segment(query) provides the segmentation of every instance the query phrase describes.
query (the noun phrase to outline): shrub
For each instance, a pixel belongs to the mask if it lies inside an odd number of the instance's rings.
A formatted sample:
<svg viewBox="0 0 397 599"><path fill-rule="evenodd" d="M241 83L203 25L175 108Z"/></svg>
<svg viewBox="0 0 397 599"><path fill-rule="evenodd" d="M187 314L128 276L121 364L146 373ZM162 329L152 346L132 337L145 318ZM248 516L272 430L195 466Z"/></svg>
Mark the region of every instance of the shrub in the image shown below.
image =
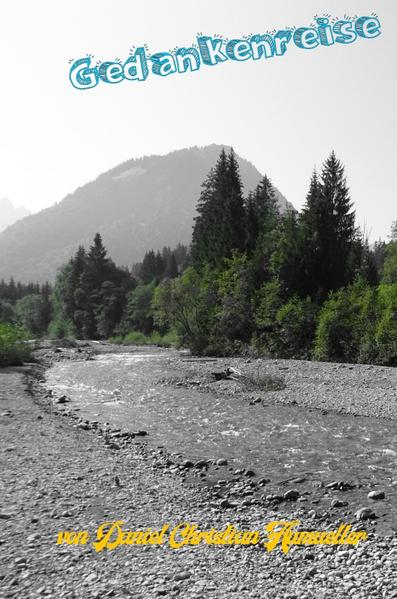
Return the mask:
<svg viewBox="0 0 397 599"><path fill-rule="evenodd" d="M0 323L0 366L17 365L21 364L30 357L30 347L28 341L28 332L22 327L5 323Z"/></svg>
<svg viewBox="0 0 397 599"><path fill-rule="evenodd" d="M397 366L397 285L381 285L378 289L378 300L377 304L378 314L378 318L375 331L375 342L376 354L375 359L377 363L389 366Z"/></svg>
<svg viewBox="0 0 397 599"><path fill-rule="evenodd" d="M130 345L155 345L163 347L169 347L177 345L177 335L172 331L162 335L156 331L146 335L139 331L132 331L124 336L120 335L114 336L109 339L110 342L115 344Z"/></svg>
<svg viewBox="0 0 397 599"><path fill-rule="evenodd" d="M50 323L48 330L49 337L53 339L74 338L76 337L76 331L75 327L71 321L63 318L61 316L57 315L55 319Z"/></svg>
<svg viewBox="0 0 397 599"><path fill-rule="evenodd" d="M369 346L371 337L371 329L374 325L376 314L371 314L371 305L370 301L372 290L359 279L354 284L331 294L328 300L324 303L320 312L316 333L313 353L314 359L344 362L356 362L363 357Z"/></svg>
<svg viewBox="0 0 397 599"><path fill-rule="evenodd" d="M287 303L280 307L276 314L276 320L273 337L272 345L279 357L301 359L309 358L316 328L317 308L310 298L302 299L295 297L290 299Z"/></svg>
<svg viewBox="0 0 397 599"><path fill-rule="evenodd" d="M155 324L159 327L164 328L168 327L176 332L179 344L189 347L192 352L199 354L205 352L208 345L214 317L214 310L217 299L217 273L204 269L203 273L198 273L194 268L190 267L185 270L182 276L177 279L164 281L156 288L152 304Z"/></svg>
<svg viewBox="0 0 397 599"><path fill-rule="evenodd" d="M14 309L11 303L8 302L4 300L0 299L0 322L5 323L15 323L16 321L16 317Z"/></svg>

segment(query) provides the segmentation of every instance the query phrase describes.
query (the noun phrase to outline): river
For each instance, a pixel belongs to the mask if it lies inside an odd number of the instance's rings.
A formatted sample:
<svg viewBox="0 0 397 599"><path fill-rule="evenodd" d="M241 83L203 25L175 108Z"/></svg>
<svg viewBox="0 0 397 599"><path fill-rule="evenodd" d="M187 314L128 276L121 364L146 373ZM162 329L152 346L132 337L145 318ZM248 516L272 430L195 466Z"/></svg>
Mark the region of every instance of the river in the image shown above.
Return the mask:
<svg viewBox="0 0 397 599"><path fill-rule="evenodd" d="M356 489L349 493L349 500L358 505L368 505L367 494L370 489L386 489L386 499L375 505L394 529L397 524L397 486L391 484L396 477L397 446L396 423L390 420L347 415L273 404L253 406L239 395L223 396L170 385L164 386L158 381L176 374L172 364L176 351L143 348L130 353L102 354L89 361L58 362L47 373L47 386L56 392L69 396L83 418L109 423L113 426L129 431L146 430L151 443L193 460L226 458L233 469L247 467L253 469L257 475L269 477L274 485L291 478L304 477L315 486L338 480L348 481L356 484Z"/></svg>

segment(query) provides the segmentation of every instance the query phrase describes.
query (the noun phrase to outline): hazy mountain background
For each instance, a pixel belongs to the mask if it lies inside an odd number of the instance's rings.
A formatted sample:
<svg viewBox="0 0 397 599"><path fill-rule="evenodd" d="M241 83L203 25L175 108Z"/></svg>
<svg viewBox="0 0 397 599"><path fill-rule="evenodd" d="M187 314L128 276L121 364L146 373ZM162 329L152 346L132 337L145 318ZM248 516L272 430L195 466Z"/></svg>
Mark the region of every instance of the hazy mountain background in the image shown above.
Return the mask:
<svg viewBox="0 0 397 599"><path fill-rule="evenodd" d="M17 221L29 215L30 211L23 207L14 207L11 201L7 198L0 198L0 233L9 226L13 224Z"/></svg>
<svg viewBox="0 0 397 599"><path fill-rule="evenodd" d="M190 244L195 207L201 190L201 184L216 161L223 146L213 144L202 148L196 147L175 151L164 156L153 155L127 161L108 171L64 198L61 202L36 214L31 215L16 223L0 234L0 278L13 278L21 282L53 280L59 268L76 252L78 245L89 246L96 232L100 232L111 257L120 266L129 266L142 259L145 252L151 249L160 249L164 246L174 247L179 243ZM256 186L262 175L249 161L237 156L245 194ZM277 189L277 197L281 209L285 210L287 201Z"/></svg>

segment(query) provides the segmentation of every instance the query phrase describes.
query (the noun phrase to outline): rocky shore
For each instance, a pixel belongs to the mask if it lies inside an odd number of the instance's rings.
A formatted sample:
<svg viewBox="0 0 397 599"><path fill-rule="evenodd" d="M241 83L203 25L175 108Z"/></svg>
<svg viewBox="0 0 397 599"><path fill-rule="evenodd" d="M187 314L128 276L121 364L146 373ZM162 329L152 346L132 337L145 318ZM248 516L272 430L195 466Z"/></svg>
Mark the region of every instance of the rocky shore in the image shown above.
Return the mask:
<svg viewBox="0 0 397 599"><path fill-rule="evenodd" d="M43 369L57 359L92 359L93 347L84 345L72 348L43 348L37 356L42 365L31 368L0 370L0 438L2 475L0 509L0 597L122 597L147 598L163 596L190 598L256 597L277 599L342 598L397 598L397 534L376 536L372 518L357 513L352 528L369 531L369 539L357 545L297 547L284 554L278 547L269 553L261 546L219 546L203 544L174 549L167 545L127 546L96 552L90 543L82 546L56 544L59 531L87 530L94 538L98 526L107 521L123 520L128 530L160 529L167 522L171 528L182 522L196 523L201 530L224 530L230 522L241 530L262 530L266 523L281 519L300 519L304 530L336 530L341 522L340 517L317 510L303 510L300 500L299 481L291 481L273 497L258 492L266 488L266 482L254 480L248 471L233 473L231 483L227 479L227 463L191 463L183 457L146 443L144 431L129 434L94 421L87 422L67 407L67 401L46 392L40 381ZM241 392L242 377L221 379L214 390L211 362L186 362L189 357L178 357L181 377L163 384L203 387L212 386L212 392ZM309 393L283 396L285 390L277 391L278 400L306 405L313 390L305 388L305 364L273 360L269 365L269 384L279 385L289 377ZM248 401L264 401L254 361L223 360L215 362L217 372L230 367L248 377L244 383ZM359 413L378 411L394 417L392 400L380 395L369 368L366 375L358 373L356 382L362 388L375 389L377 402L360 403ZM201 478L215 468L226 477L212 487L198 485L192 480ZM325 385L314 393L320 409L333 409ZM338 373L338 383L344 388L352 372L343 365ZM346 388L346 399L334 407L352 410L355 404ZM265 401L271 401L273 392L268 387ZM386 371L384 385L391 385Z"/></svg>

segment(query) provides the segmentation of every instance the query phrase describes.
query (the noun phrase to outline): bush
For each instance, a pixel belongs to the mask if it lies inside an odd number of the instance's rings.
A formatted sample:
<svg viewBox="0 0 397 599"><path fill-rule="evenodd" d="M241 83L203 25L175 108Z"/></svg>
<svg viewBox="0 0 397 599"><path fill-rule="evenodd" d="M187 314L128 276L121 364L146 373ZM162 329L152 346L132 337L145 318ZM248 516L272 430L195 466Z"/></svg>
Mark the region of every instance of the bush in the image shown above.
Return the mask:
<svg viewBox="0 0 397 599"><path fill-rule="evenodd" d="M316 321L318 309L308 297L304 300L296 297L291 299L278 310L276 314L276 323L272 345L279 357L299 359L309 359L316 328Z"/></svg>
<svg viewBox="0 0 397 599"><path fill-rule="evenodd" d="M109 339L110 343L125 345L155 345L163 347L169 347L177 345L177 337L175 332L169 332L163 335L156 331L146 335L139 331L132 331L124 336L120 335L114 336Z"/></svg>
<svg viewBox="0 0 397 599"><path fill-rule="evenodd" d="M369 355L371 343L377 312L373 310L374 302L373 290L359 279L352 285L331 294L328 300L324 303L320 313L315 339L313 355L315 359L353 363L363 359L365 354Z"/></svg>
<svg viewBox="0 0 397 599"><path fill-rule="evenodd" d="M161 328L169 328L177 333L178 343L189 348L194 353L200 354L205 352L209 344L210 333L213 327L215 305L217 300L217 273L204 269L203 273L198 273L194 268L190 267L185 270L182 276L177 279L163 281L155 290L152 304L155 324Z"/></svg>
<svg viewBox="0 0 397 599"><path fill-rule="evenodd" d="M22 327L5 323L0 323L0 366L17 365L21 365L26 360L30 359L30 347L28 341L29 336L27 331Z"/></svg>
<svg viewBox="0 0 397 599"><path fill-rule="evenodd" d="M14 309L11 303L7 302L7 301L0 299L0 322L3 323L15 323L16 321L16 317Z"/></svg>
<svg viewBox="0 0 397 599"><path fill-rule="evenodd" d="M374 338L376 355L375 356L376 363L389 366L397 366L397 285L381 285L378 289L378 299L377 303L378 317Z"/></svg>
<svg viewBox="0 0 397 599"><path fill-rule="evenodd" d="M58 315L50 324L48 330L49 337L53 339L76 338L76 331L75 327L71 321L63 318Z"/></svg>

